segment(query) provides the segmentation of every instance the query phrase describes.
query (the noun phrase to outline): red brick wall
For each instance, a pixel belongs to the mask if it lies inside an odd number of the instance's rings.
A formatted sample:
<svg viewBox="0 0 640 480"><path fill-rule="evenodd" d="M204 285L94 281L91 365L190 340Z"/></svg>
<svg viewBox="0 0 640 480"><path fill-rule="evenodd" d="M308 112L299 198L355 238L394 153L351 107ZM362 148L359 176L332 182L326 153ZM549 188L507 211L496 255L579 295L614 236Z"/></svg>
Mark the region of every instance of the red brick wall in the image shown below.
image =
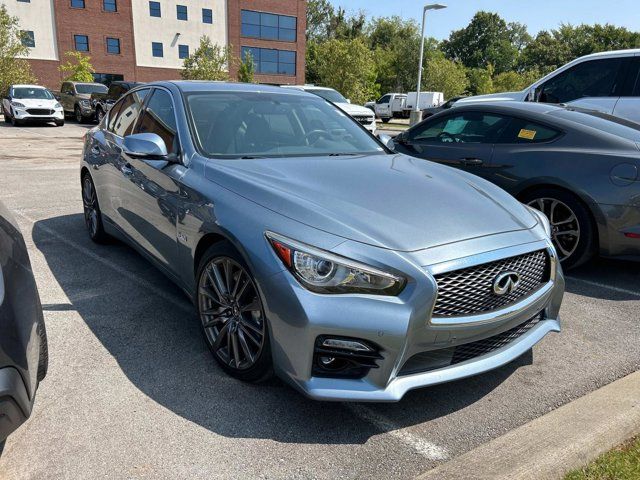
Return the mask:
<svg viewBox="0 0 640 480"><path fill-rule="evenodd" d="M59 90L61 83L62 77L58 69L60 62L53 60L42 60L30 59L28 61L35 76L38 82L37 83L46 87L52 90Z"/></svg>
<svg viewBox="0 0 640 480"><path fill-rule="evenodd" d="M136 67L137 77L137 81L144 82L149 82L165 80L177 80L181 79L181 71L178 69L161 68L149 67Z"/></svg>
<svg viewBox="0 0 640 480"><path fill-rule="evenodd" d="M135 80L135 49L133 39L133 25L130 1L117 1L118 12L103 12L103 2L99 0L86 0L84 9L71 8L69 0L54 0L55 21L59 55L62 62L66 62L65 51L75 51L74 34L88 35L91 62L96 72L100 73L123 74L125 80ZM107 37L118 38L120 42L120 55L107 53L106 42Z"/></svg>
<svg viewBox="0 0 640 480"><path fill-rule="evenodd" d="M278 75L255 75L256 80L262 83L289 84L304 84L305 80L306 24L306 0L228 0L228 41L232 46L235 55L239 57L241 53L241 47L246 46L279 49L284 50L296 50L296 76ZM297 17L297 42L273 41L241 37L241 13L243 9L289 15ZM232 79L237 79L237 67L233 66L230 73Z"/></svg>

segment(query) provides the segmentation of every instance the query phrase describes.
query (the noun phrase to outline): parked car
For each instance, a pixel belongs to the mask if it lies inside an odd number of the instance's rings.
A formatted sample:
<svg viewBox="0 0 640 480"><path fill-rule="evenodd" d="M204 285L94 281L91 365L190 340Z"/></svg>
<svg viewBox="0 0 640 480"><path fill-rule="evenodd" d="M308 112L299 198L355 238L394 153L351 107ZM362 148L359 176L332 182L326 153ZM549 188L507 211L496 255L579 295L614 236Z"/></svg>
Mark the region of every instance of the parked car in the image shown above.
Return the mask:
<svg viewBox="0 0 640 480"><path fill-rule="evenodd" d="M406 118L409 118L410 112L415 110L416 108L421 111L427 108L436 107L444 103L444 94L441 92L420 92L419 99L417 92L408 92L404 108Z"/></svg>
<svg viewBox="0 0 640 480"><path fill-rule="evenodd" d="M59 100L64 110L65 115L69 116L72 115L78 123L83 123L91 121L95 118L95 111L91 102L91 95L95 93L107 93L108 89L105 85L98 83L74 82L68 81L62 83L59 95Z"/></svg>
<svg viewBox="0 0 640 480"><path fill-rule="evenodd" d="M109 85L107 92L96 92L92 93L90 98L92 106L95 112L96 121L100 122L103 118L105 114L120 97L130 90L142 84L138 82L114 81Z"/></svg>
<svg viewBox="0 0 640 480"><path fill-rule="evenodd" d="M455 103L466 97L464 96L455 96L438 106L426 108L422 110L422 118L425 119L433 115L442 111L447 110L453 107Z"/></svg>
<svg viewBox="0 0 640 480"><path fill-rule="evenodd" d="M2 112L6 123L10 122L15 126L19 125L26 122L38 122L42 123L53 122L58 126L64 125L64 116L62 107L50 91L44 87L36 85L13 85L9 88L7 96L2 99Z"/></svg>
<svg viewBox="0 0 640 480"><path fill-rule="evenodd" d="M362 106L351 104L350 100L344 98L344 96L335 90L330 88L314 86L315 85L305 85L301 86L282 86L282 88L290 88L300 90L317 95L332 103L352 117L366 129L375 135L376 127L375 115L367 108Z"/></svg>
<svg viewBox="0 0 640 480"><path fill-rule="evenodd" d="M521 201L544 212L551 222L553 240L564 268L575 267L587 261L597 252L604 256L640 260L640 125L607 114L571 107L513 102L467 104L436 115L404 132L393 140L396 151L452 166L480 176L505 189Z"/></svg>
<svg viewBox="0 0 640 480"><path fill-rule="evenodd" d="M407 98L407 94L392 93L388 93L376 101L374 105L374 111L377 117L381 119L384 123L388 123L392 118L407 118L408 114L405 108Z"/></svg>
<svg viewBox="0 0 640 480"><path fill-rule="evenodd" d="M578 58L546 76L521 92L510 92L470 97L458 102L457 106L478 102L515 101L558 103L596 110L640 123L640 49L596 53Z"/></svg>
<svg viewBox="0 0 640 480"><path fill-rule="evenodd" d="M47 339L41 304L24 240L15 221L4 205L0 202L0 453L7 437L21 425L30 416L39 384L46 375L48 363Z"/></svg>
<svg viewBox="0 0 640 480"><path fill-rule="evenodd" d="M193 298L207 344L223 369L239 379L255 381L267 377L271 370L314 399L397 401L410 389L458 379L492 369L519 357L550 332L559 330L558 313L565 285L546 218L488 182L464 172L391 152L333 104L299 90L248 84L205 82L158 82L133 89L115 104L103 122L86 134L81 165L82 197L89 236L98 243L111 234L131 244Z"/></svg>

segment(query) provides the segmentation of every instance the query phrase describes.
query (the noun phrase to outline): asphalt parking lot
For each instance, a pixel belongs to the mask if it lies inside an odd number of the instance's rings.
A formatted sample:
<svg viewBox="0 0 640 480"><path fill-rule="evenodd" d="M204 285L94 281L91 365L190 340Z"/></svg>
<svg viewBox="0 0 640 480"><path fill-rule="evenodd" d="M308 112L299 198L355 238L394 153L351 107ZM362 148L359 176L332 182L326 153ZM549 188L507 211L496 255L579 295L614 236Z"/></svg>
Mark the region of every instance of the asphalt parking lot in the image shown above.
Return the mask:
<svg viewBox="0 0 640 480"><path fill-rule="evenodd" d="M508 366L478 377L411 392L398 404L360 404L320 403L308 400L277 379L263 386L246 385L226 376L215 364L204 344L190 302L166 279L125 244L98 246L89 241L83 224L78 164L85 126L69 122L65 127L39 126L17 128L0 123L0 198L16 215L28 245L45 312L51 361L48 376L40 386L32 418L8 439L0 464L0 478L22 479L81 478L410 478L640 368L640 265L600 259L570 274L562 312L563 332L546 338L528 354Z"/></svg>

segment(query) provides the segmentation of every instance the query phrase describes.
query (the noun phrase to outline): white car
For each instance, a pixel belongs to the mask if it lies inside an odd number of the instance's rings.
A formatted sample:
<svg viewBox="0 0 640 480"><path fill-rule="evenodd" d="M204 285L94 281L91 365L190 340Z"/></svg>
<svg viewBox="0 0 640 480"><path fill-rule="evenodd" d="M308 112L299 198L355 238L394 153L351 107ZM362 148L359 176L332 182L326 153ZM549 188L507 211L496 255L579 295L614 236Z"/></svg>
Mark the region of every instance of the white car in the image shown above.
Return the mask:
<svg viewBox="0 0 640 480"><path fill-rule="evenodd" d="M581 57L567 64L539 80L521 92L508 92L470 97L457 101L455 107L479 102L518 101L559 103L598 111L640 123L640 49L597 53Z"/></svg>
<svg viewBox="0 0 640 480"><path fill-rule="evenodd" d="M375 114L368 108L361 106L352 104L341 94L337 91L330 88L311 85L287 85L282 88L291 88L305 91L319 96L332 103L359 122L363 127L373 134L375 134L376 128Z"/></svg>
<svg viewBox="0 0 640 480"><path fill-rule="evenodd" d="M2 99L2 108L5 122L10 122L15 126L29 121L44 122L54 122L58 126L64 125L64 113L61 105L50 91L44 87L35 85L12 85L9 89L8 95Z"/></svg>

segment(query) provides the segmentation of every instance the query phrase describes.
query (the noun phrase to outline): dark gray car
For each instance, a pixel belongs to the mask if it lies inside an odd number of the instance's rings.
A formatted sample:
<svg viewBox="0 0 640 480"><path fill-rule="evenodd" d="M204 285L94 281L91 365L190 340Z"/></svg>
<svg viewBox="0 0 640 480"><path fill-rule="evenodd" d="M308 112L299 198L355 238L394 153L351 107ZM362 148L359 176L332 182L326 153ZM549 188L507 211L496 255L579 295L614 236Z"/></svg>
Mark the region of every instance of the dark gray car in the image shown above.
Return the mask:
<svg viewBox="0 0 640 480"><path fill-rule="evenodd" d="M48 360L47 340L41 305L24 240L14 220L4 206L0 202L0 453L8 435L21 425L30 415L39 383L46 375Z"/></svg>
<svg viewBox="0 0 640 480"><path fill-rule="evenodd" d="M458 107L436 115L408 130L394 139L394 149L399 152L453 166L485 178L503 188L525 203L544 212L551 222L553 240L565 268L574 267L586 261L597 252L604 256L640 260L640 180L638 176L640 165L640 125L601 113L567 107L513 102L496 104L472 104Z"/></svg>

